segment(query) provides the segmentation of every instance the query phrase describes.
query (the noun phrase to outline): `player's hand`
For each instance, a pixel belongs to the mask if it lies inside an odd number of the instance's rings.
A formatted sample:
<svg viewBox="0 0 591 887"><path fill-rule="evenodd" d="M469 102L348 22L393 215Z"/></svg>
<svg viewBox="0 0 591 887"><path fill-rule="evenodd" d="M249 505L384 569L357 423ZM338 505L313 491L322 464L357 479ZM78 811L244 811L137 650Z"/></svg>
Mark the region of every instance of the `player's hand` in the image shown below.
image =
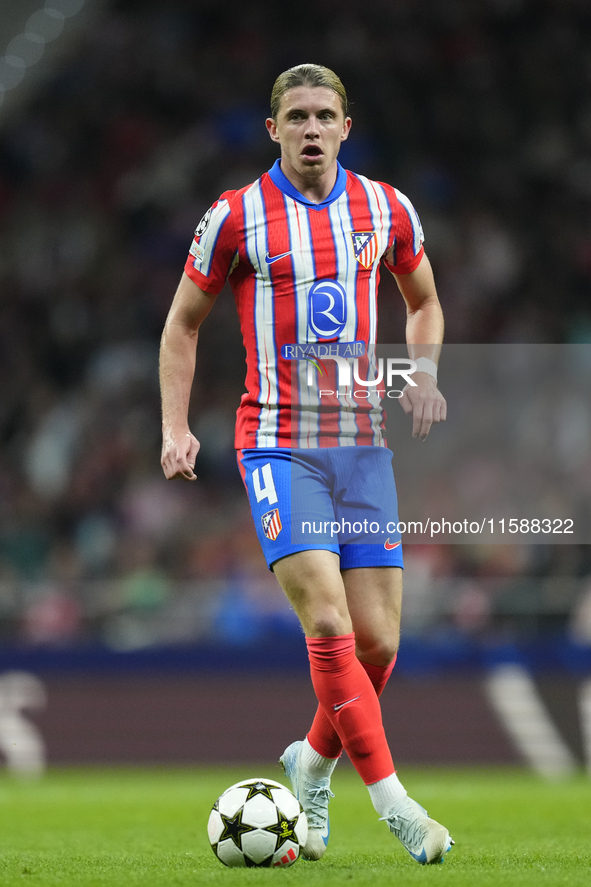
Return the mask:
<svg viewBox="0 0 591 887"><path fill-rule="evenodd" d="M445 399L437 387L436 381L430 374L418 372L413 375L416 386L407 385L403 390L403 394L399 401L406 414L412 414L413 420L412 436L421 440L426 440L432 425L446 420L447 412L447 405Z"/></svg>
<svg viewBox="0 0 591 887"><path fill-rule="evenodd" d="M167 479L181 479L187 481L193 481L197 479L194 470L196 456L200 448L200 442L187 430L179 431L166 427L163 431L163 441L161 459L162 468Z"/></svg>

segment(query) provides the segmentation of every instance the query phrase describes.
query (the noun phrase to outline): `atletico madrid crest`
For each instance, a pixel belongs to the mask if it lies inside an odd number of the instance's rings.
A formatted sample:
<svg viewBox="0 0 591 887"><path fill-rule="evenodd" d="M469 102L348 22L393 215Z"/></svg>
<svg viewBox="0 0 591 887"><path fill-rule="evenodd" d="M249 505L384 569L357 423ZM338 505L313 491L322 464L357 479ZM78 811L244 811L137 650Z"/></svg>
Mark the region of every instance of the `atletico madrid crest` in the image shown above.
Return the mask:
<svg viewBox="0 0 591 887"><path fill-rule="evenodd" d="M358 262L364 267L368 269L373 265L378 255L378 242L376 232L373 231L369 232L351 232L355 257Z"/></svg>
<svg viewBox="0 0 591 887"><path fill-rule="evenodd" d="M264 514L261 519L264 533L266 537L273 541L277 538L282 529L282 525L279 514L279 510L277 508Z"/></svg>

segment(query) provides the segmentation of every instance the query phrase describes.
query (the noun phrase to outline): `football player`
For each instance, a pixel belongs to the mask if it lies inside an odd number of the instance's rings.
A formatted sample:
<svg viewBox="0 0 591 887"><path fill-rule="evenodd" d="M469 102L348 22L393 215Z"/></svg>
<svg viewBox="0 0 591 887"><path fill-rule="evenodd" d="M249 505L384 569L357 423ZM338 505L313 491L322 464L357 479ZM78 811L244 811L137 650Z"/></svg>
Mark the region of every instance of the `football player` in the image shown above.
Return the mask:
<svg viewBox="0 0 591 887"><path fill-rule="evenodd" d="M343 169L336 158L351 129L346 92L339 78L324 66L305 64L281 73L273 88L267 131L280 150L280 159L252 185L222 194L197 227L183 274L164 329L161 348L163 428L162 466L166 477L193 481L198 444L187 423L198 333L227 279L234 293L247 355L246 390L237 413L236 444L240 469L265 557L299 618L305 635L318 708L307 738L289 745L280 759L309 820L309 836L303 856L316 861L325 853L329 832L330 776L344 747L366 786L376 811L419 864L442 862L452 843L449 832L408 796L396 773L382 724L379 697L393 669L398 649L403 564L399 533L391 533L381 544L361 533L328 534L327 527L362 524L363 513L379 526L396 526L396 489L384 433L376 359L377 293L381 263L394 275L407 308L406 341L416 369L399 402L412 417L414 437L425 439L432 425L446 418L446 403L437 386L437 363L443 335L443 319L418 215L409 200L395 188ZM354 376L367 372L357 390L343 388L351 355L358 355ZM324 526L325 534L302 533L303 526Z"/></svg>

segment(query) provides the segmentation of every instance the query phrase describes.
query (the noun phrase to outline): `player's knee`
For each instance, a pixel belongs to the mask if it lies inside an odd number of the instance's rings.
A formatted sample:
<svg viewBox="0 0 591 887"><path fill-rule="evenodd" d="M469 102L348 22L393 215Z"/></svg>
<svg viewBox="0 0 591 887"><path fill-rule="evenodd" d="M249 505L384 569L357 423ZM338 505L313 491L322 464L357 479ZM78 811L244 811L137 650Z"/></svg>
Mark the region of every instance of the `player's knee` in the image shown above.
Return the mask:
<svg viewBox="0 0 591 887"><path fill-rule="evenodd" d="M398 639L389 637L377 640L370 644L362 646L357 641L357 655L360 660L381 667L386 667L391 664L398 652Z"/></svg>
<svg viewBox="0 0 591 887"><path fill-rule="evenodd" d="M308 619L308 624L305 626L306 634L313 637L338 637L350 633L351 629L350 621L336 609L328 608L310 615Z"/></svg>

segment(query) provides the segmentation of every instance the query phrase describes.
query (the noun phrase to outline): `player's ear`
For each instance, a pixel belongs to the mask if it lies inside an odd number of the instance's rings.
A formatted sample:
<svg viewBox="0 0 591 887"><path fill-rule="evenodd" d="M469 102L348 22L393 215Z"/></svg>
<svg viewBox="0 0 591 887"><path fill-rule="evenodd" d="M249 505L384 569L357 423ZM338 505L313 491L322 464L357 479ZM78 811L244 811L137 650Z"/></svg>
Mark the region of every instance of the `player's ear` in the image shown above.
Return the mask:
<svg viewBox="0 0 591 887"><path fill-rule="evenodd" d="M350 117L346 117L343 125L343 129L341 137L341 141L347 140L351 127L352 123L352 119Z"/></svg>
<svg viewBox="0 0 591 887"><path fill-rule="evenodd" d="M267 129L271 139L276 142L280 141L277 130L276 121L272 118L267 118L265 122Z"/></svg>

